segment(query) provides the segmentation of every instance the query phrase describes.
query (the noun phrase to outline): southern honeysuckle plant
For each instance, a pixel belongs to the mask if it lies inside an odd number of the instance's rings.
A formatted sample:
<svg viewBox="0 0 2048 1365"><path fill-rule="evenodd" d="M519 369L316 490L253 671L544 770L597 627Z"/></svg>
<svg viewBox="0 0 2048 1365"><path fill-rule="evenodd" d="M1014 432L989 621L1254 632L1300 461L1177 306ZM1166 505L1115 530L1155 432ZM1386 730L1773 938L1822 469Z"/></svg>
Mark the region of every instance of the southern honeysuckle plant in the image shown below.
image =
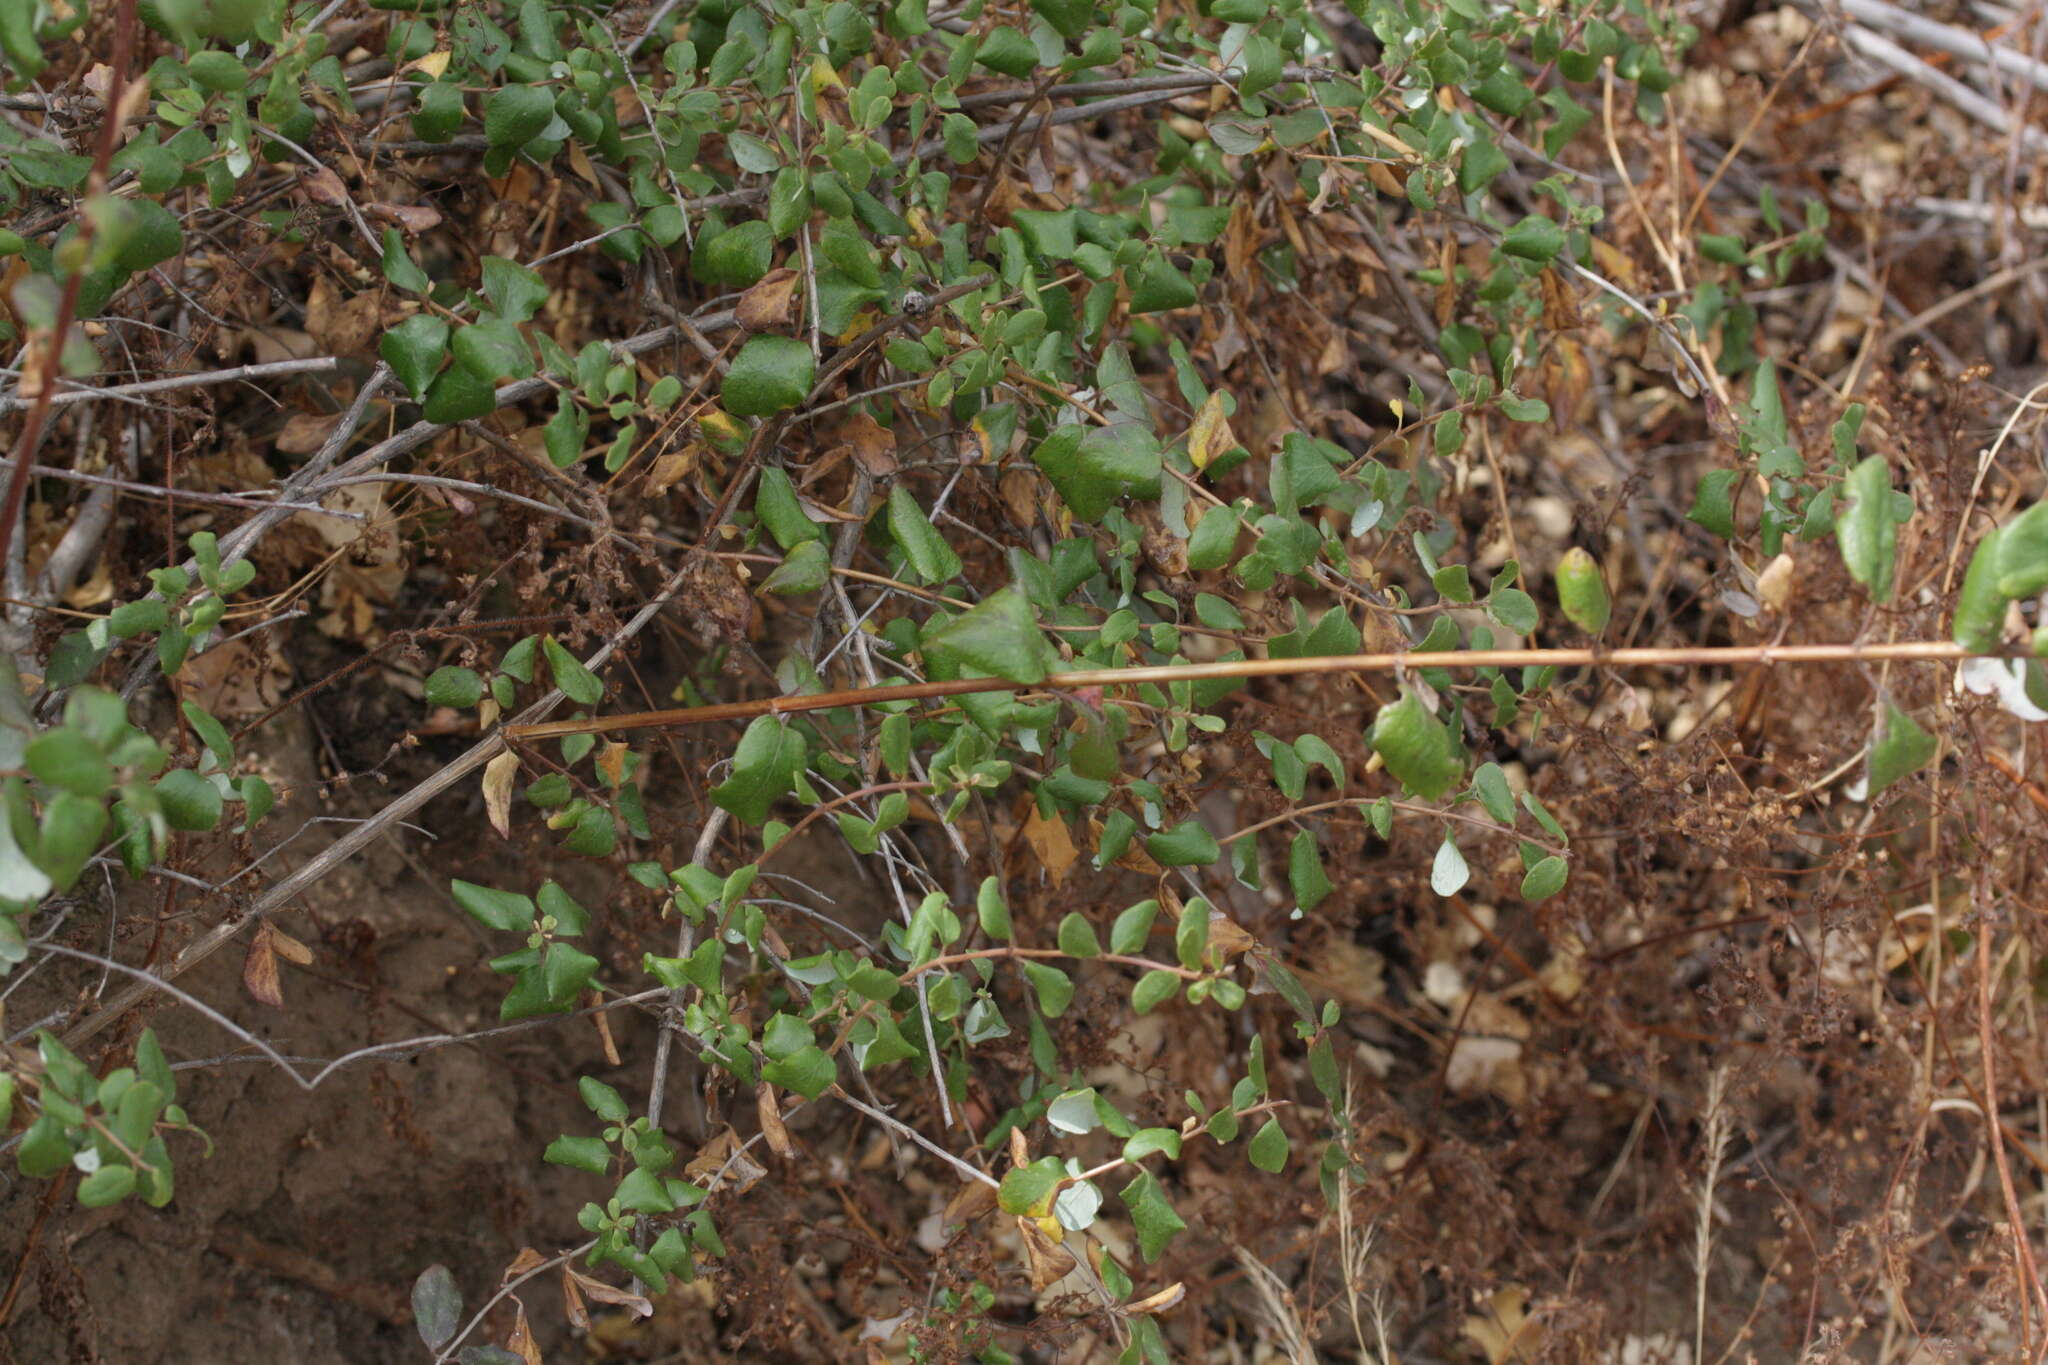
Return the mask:
<svg viewBox="0 0 2048 1365"><path fill-rule="evenodd" d="M707 835L689 859L668 854L647 796L663 750L610 738L608 680L547 629L425 671L424 702L476 718L485 807L501 835L530 811L567 859L609 860L660 901L676 946L621 974L593 948L607 914L548 877L452 882L454 903L496 937L506 1020L570 1013L597 992L661 991L663 1035L754 1105L757 1140L777 1148L796 1107L842 1103L948 1161L1011 1221L1034 1279L1081 1278L1131 1360L1163 1360L1172 1286L1144 1283L1184 1228L1172 1171L1193 1144L1237 1145L1261 1173L1309 1163L1330 1199L1372 1174L1349 1143L1336 1004L1321 1001L1231 907L1265 904L1281 924L1313 916L1336 889L1322 834L1427 822L1432 891L1546 902L1571 884L1573 839L1518 763L1562 691L1626 661L1599 558L1483 555L1455 500L1499 447L1533 442L1586 397L1578 332L1640 332L1731 447L1695 488L1691 518L1760 612L1765 560L1828 539L1875 611L1895 599L1900 529L1917 507L1848 404L1816 457L1758 340L1748 285L1779 283L1822 249L1826 211L1757 203L1758 230L1662 243L1677 274L1662 312L1623 287L1599 189L1576 171L1611 151L1615 105L1653 127L1697 32L1647 0L1159 3L704 0L628 16L607 6L378 0L340 49L323 29L336 7L263 0L154 0L127 135L100 160L0 123L0 193L20 228L0 232L25 406L112 363L103 339L164 266L234 223L279 252L312 252L373 307L359 401L292 490L317 498L338 459L359 477L513 408L533 461L597 548L635 541L605 508L615 486L660 509L689 495L698 535L649 540L705 645L675 689L700 722L748 668L759 704L711 775ZM202 532L152 589L54 642L36 705L0 671L8 816L0 842L0 966L24 960L42 916L98 856L147 876L171 835L217 830L231 801L253 826L273 800L210 715L185 702L197 762L134 728L104 669L149 650L166 673L209 644L255 570ZM683 1173L652 1082L645 1105L594 1075L578 1086L599 1130L563 1134L535 1156L591 1181L579 1257L654 1294L726 1255L711 1200L744 1198L743 1181ZM80 1199L170 1195L161 1130L183 1122L154 1041L96 1084L53 1035L0 1076L28 1120L24 1173L92 1166ZM1267 368L1261 331L1337 270L1372 280L1422 363L1336 421L1305 420ZM1215 1010L1243 1046L1226 1077L1135 1113L1094 1085L1055 1033L1086 987L1108 988L1119 1025L1165 1010ZM2048 580L2048 506L1986 534L1961 580L1950 650L1841 643L1837 659L1999 654ZM888 892L884 927L819 941L785 917L777 862L833 838ZM1074 862L1132 895L1020 930L1011 908L1033 879L986 847L1006 818L1051 830ZM461 162L493 223L447 233L437 212L350 189L337 150ZM1241 703L1247 677L1388 663L1368 709L1279 735ZM15 88L76 55L84 6L0 0L0 46ZM1259 755L1278 813L1233 827L1194 791L1206 753L1227 742ZM1863 792L1871 799L1935 759L1937 738L1885 696L1875 702ZM414 1295L422 1337L444 1359L470 1347L450 1276L432 1270ZM571 310L575 269L666 320L628 337ZM1962 671L2021 715L2045 700L2038 664L1980 659ZM1127 166L1062 165L1061 129L1135 129ZM547 247L500 229L487 207L528 214L546 183ZM866 1102L877 1083L937 1114L931 1134ZM937 1299L923 1331L989 1307L980 1284ZM1268 1045L1300 1053L1314 1093L1280 1093ZM1133 1230L1135 1257L1096 1236L1109 1209ZM352 445L373 397L397 434ZM1001 538L962 517L969 498L1001 510ZM577 720L500 724L566 700ZM297 208L264 197L287 166Z"/></svg>

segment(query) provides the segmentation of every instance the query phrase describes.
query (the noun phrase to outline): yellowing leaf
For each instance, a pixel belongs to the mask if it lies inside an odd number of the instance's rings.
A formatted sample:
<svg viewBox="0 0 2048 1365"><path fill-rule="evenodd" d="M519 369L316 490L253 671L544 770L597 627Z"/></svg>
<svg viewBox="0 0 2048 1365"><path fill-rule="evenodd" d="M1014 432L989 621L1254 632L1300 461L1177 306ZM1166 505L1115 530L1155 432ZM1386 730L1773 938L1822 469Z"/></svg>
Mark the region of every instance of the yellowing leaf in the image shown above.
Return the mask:
<svg viewBox="0 0 2048 1365"><path fill-rule="evenodd" d="M1541 1327L1526 1317L1528 1290L1511 1285L1496 1292L1478 1315L1466 1318L1462 1332L1484 1351L1489 1365L1516 1365L1534 1360L1543 1335Z"/></svg>
<svg viewBox="0 0 2048 1365"><path fill-rule="evenodd" d="M401 73L415 71L423 72L432 80L438 80L446 71L450 63L452 54L450 50L435 51L409 62L400 69Z"/></svg>
<svg viewBox="0 0 2048 1365"><path fill-rule="evenodd" d="M1144 1315L1161 1313L1178 1305L1186 1295L1184 1282L1177 1281L1167 1287L1136 1301L1124 1305L1122 1311L1128 1315Z"/></svg>
<svg viewBox="0 0 2048 1365"><path fill-rule="evenodd" d="M606 743L600 752L596 765L601 776L615 789L625 781L625 760L630 750L629 744L614 741Z"/></svg>
<svg viewBox="0 0 2048 1365"><path fill-rule="evenodd" d="M1215 456L1225 452L1238 444L1224 411L1223 396L1220 391L1212 391L1198 412L1189 434L1188 445L1190 460L1198 470L1205 468Z"/></svg>
<svg viewBox="0 0 2048 1365"><path fill-rule="evenodd" d="M1057 887L1078 855L1065 821L1056 817L1049 820L1041 817L1034 804L1026 821L1023 834Z"/></svg>

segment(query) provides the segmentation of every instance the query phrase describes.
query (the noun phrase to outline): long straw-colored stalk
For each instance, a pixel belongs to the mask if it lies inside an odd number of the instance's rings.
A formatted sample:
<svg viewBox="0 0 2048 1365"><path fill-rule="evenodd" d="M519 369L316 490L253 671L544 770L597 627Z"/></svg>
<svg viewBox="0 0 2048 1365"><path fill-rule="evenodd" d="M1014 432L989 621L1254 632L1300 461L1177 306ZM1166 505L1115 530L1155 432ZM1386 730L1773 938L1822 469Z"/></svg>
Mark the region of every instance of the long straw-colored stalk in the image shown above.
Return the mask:
<svg viewBox="0 0 2048 1365"><path fill-rule="evenodd" d="M1071 692L1087 689L1230 678L1376 672L1426 668L1635 667L1852 663L1891 660L1959 660L1972 656L1963 646L1946 640L1883 643L1605 649L1598 647L1387 653L1077 670L1051 675L1032 685L1001 678L974 678L900 684L504 727L506 739L521 740L677 726L987 692L1031 690Z"/></svg>

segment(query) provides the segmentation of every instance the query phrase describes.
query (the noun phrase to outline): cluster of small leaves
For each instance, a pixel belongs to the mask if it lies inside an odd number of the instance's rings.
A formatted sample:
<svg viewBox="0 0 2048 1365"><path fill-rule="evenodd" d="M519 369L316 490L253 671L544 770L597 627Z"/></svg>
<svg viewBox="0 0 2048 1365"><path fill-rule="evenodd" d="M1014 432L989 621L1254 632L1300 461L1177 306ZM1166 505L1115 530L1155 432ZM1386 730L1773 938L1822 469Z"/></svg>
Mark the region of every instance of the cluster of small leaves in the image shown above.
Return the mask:
<svg viewBox="0 0 2048 1365"><path fill-rule="evenodd" d="M245 834L273 808L277 795L260 775L233 776L234 748L226 727L195 702L183 702L181 714L202 747L196 765L174 767L165 745L132 724L120 695L91 685L71 686L56 724L39 724L12 659L0 663L0 772L0 793L10 817L0 821L0 975L27 957L24 920L49 896L71 890L93 859L108 851L129 876L140 879L162 855L172 834L209 832L221 827L229 803L243 806L236 832ZM224 595L247 583L246 562L222 568L209 532L192 538L205 586L192 601L182 601L191 586L183 568L154 571L158 595L122 605L60 642L50 665L76 682L119 640L153 635L157 659L168 669L177 667L195 643L205 640L225 611Z"/></svg>
<svg viewBox="0 0 2048 1365"><path fill-rule="evenodd" d="M488 929L526 935L526 946L492 959L491 970L513 977L513 985L501 1005L501 1017L508 1020L568 1011L591 982L598 968L598 960L563 940L582 937L589 928L589 913L553 880L543 884L535 898L456 880L450 889L458 905Z"/></svg>
<svg viewBox="0 0 2048 1365"><path fill-rule="evenodd" d="M1754 346L1758 312L1742 291L1747 283L1770 287L1783 283L1799 263L1822 255L1830 214L1821 200L1807 201L1803 229L1788 232L1776 194L1766 185L1759 195L1758 218L1770 238L1752 247L1736 234L1701 232L1695 240L1700 261L1727 267L1719 271L1703 268L1691 300L1675 312L1687 322L1693 338L1719 338L1715 364L1723 375L1735 377L1753 370L1761 360Z"/></svg>
<svg viewBox="0 0 2048 1365"><path fill-rule="evenodd" d="M184 227L163 201L186 188L203 189L212 208L229 204L254 168L297 156L315 129L315 101L348 103L352 96L339 59L327 52L325 36L294 29L282 0L142 0L137 10L147 26L178 44L183 54L162 56L147 70L152 115L116 153L110 169L134 180L138 195L97 194L80 206L93 231L70 223L47 245L13 232L0 233L0 256L22 254L30 270L15 285L11 300L33 334L54 324L57 291L74 275L81 279L75 317L97 317L136 276L185 250ZM0 14L0 50L10 91L45 71L56 49L81 38L89 6L11 3ZM0 126L0 207L15 208L25 194L73 192L85 185L93 159L63 149L63 143ZM66 338L65 372L75 376L97 370L100 363L89 342L76 333ZM282 232L291 214L271 209L264 220ZM0 340L13 339L11 325L0 319Z"/></svg>
<svg viewBox="0 0 2048 1365"><path fill-rule="evenodd" d="M177 1080L152 1030L145 1030L136 1046L134 1065L119 1067L100 1078L47 1029L38 1033L33 1059L22 1049L0 1062L0 1130L7 1127L18 1103L29 1117L15 1150L17 1168L25 1177L50 1178L70 1167L82 1174L76 1191L80 1205L91 1208L115 1204L133 1194L160 1209L173 1198L173 1165L162 1133L182 1129L204 1137L175 1102Z"/></svg>
<svg viewBox="0 0 2048 1365"><path fill-rule="evenodd" d="M627 1104L614 1088L588 1075L578 1082L584 1104L606 1125L598 1136L562 1136L548 1146L544 1160L599 1176L624 1169L613 1193L603 1204L587 1203L579 1214L579 1224L596 1239L585 1263L594 1266L610 1262L626 1270L658 1294L666 1290L670 1276L685 1282L695 1278L697 1256L724 1257L725 1249L707 1209L700 1208L708 1192L689 1181L662 1173L675 1164L677 1154L672 1143L643 1117L630 1118ZM640 1234L659 1228L650 1241Z"/></svg>
<svg viewBox="0 0 2048 1365"><path fill-rule="evenodd" d="M1858 455L1866 408L1850 403L1830 428L1829 462L1812 472L1789 423L1774 365L1766 359L1755 370L1749 402L1740 417L1738 447L1745 464L1707 471L1698 482L1690 520L1731 543L1744 533L1739 517L1742 495L1752 486L1764 490L1755 521L1758 544L1767 557L1781 554L1789 537L1805 544L1833 538L1845 569L1879 607L1890 602L1896 585L1900 528L1919 511L1912 493L1894 486L1889 461L1881 454ZM1979 540L1957 600L1951 627L1954 640L1976 654L1991 651L2001 643L2011 606L2048 588L2048 503L2038 503ZM1864 789L1871 798L1931 762L1938 748L1934 737L1889 699L1880 699L1873 729ZM2004 661L1980 659L1965 665L1965 678L1977 691L1998 691L2008 708L2030 720L2048 709L2048 672L2037 659ZM2030 642L2035 655L2048 656L2048 629L2036 629ZM1742 609L1753 615L1758 606L1744 595Z"/></svg>
<svg viewBox="0 0 2048 1365"><path fill-rule="evenodd" d="M255 565L245 558L224 564L215 533L203 530L188 537L198 578L178 564L150 571L152 594L132 602L121 603L82 630L67 632L54 645L45 673L45 684L52 689L68 688L90 677L117 642L146 636L154 640L158 664L165 674L175 673L195 650L203 650L228 611L228 599L249 585L255 577Z"/></svg>

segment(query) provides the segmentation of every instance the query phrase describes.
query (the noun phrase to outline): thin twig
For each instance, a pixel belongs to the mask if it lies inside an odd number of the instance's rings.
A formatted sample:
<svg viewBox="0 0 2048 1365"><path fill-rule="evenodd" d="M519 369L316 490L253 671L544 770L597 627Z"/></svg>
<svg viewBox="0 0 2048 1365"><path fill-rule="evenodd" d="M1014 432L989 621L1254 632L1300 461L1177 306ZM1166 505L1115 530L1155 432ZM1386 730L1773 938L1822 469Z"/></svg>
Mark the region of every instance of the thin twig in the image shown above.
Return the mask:
<svg viewBox="0 0 2048 1365"><path fill-rule="evenodd" d="M1901 38L1972 63L1988 65L2024 80L2039 90L2048 91L2048 64L2014 49L1989 41L1975 32L1934 21L1878 0L1840 0L1841 10L1847 17L1871 28L1883 29Z"/></svg>
<svg viewBox="0 0 2048 1365"><path fill-rule="evenodd" d="M51 395L48 402L53 407L110 398L127 400L137 396L186 388L230 383L284 375L332 372L339 367L337 357L312 358L256 363L226 369L171 376L110 387L89 386L74 380L64 380L62 390ZM27 408L32 401L8 394L0 396L0 413Z"/></svg>
<svg viewBox="0 0 2048 1365"><path fill-rule="evenodd" d="M1965 114L2001 134L2010 135L2014 131L2010 117L2002 107L1958 80L1940 71L1885 37L1862 27L1852 25L1844 30L1844 42L1866 57L1924 86ZM2048 147L2048 136L2032 126L2019 130L2029 150L2037 152Z"/></svg>
<svg viewBox="0 0 2048 1365"><path fill-rule="evenodd" d="M1732 647L1548 648L1423 653L1407 652L1077 670L1026 683L1000 678L971 678L890 685L536 724L507 725L507 737L522 740L721 721L990 692L1043 690L1064 692L1135 684L1337 673L1381 673L1423 668L1636 667L1852 663L1897 660L1957 661L1974 656L1961 645L1946 640L1866 644L1761 645Z"/></svg>
<svg viewBox="0 0 2048 1365"><path fill-rule="evenodd" d="M2021 1306L2022 1330L2028 1339L2029 1358L2033 1358L2027 1312L2030 1303L2039 1303L2044 1331L2048 1329L2048 1286L2044 1286L2032 1253L2026 1217L2018 1201L2005 1149L1999 1112L1991 999L1991 978L1994 968L1990 924L1979 925L1977 988L1977 1022L1984 1086L1984 1116L1989 1142L2005 1205L2009 1234L2016 1252L2014 1269Z"/></svg>
<svg viewBox="0 0 2048 1365"><path fill-rule="evenodd" d="M204 493L149 484L57 467L38 464L31 466L30 473L35 477L48 478L147 497L174 498L178 501L261 509L282 508L360 521L367 519L364 514L326 508L312 502L283 502L258 490L244 493ZM0 468L12 468L12 460L0 458Z"/></svg>
<svg viewBox="0 0 2048 1365"><path fill-rule="evenodd" d="M968 1178L991 1187L999 1187L1000 1182L994 1177L933 1142L915 1129L890 1115L847 1094L842 1087L835 1087L831 1093L833 1097L907 1138L953 1167Z"/></svg>

